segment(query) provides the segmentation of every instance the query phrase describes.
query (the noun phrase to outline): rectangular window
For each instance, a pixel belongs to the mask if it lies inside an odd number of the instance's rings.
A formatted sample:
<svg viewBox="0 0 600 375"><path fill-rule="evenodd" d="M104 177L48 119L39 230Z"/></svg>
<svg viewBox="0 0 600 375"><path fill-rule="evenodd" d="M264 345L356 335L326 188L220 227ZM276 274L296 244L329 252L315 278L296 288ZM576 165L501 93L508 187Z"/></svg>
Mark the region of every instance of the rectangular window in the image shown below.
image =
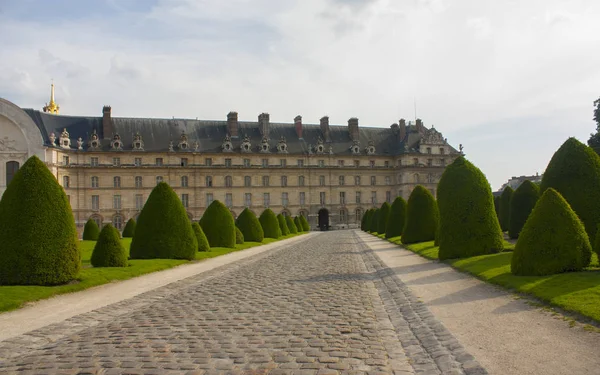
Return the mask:
<svg viewBox="0 0 600 375"><path fill-rule="evenodd" d="M268 167L269 164L268 159L262 159L262 167Z"/></svg>
<svg viewBox="0 0 600 375"><path fill-rule="evenodd" d="M155 165L158 166L162 166L163 164L163 158L156 158L155 161Z"/></svg>
<svg viewBox="0 0 600 375"><path fill-rule="evenodd" d="M372 191L371 194L371 203L374 205L378 204L377 203L377 193L376 191Z"/></svg>
<svg viewBox="0 0 600 375"><path fill-rule="evenodd" d="M138 166L142 166L142 158L135 158L134 161L134 165L140 167Z"/></svg>
<svg viewBox="0 0 600 375"><path fill-rule="evenodd" d="M384 167L389 168L390 164L389 161L385 161L384 163Z"/></svg>
<svg viewBox="0 0 600 375"><path fill-rule="evenodd" d="M225 203L226 207L231 208L233 207L233 202L232 193L226 193L225 198Z"/></svg>
<svg viewBox="0 0 600 375"><path fill-rule="evenodd" d="M185 208L189 208L189 195L187 194L182 194L181 197L182 204Z"/></svg>
<svg viewBox="0 0 600 375"><path fill-rule="evenodd" d="M188 176L182 176L181 179L181 187L188 187L188 185L189 181Z"/></svg>
<svg viewBox="0 0 600 375"><path fill-rule="evenodd" d="M385 178L385 184L387 185L391 185L391 177L387 176Z"/></svg>
<svg viewBox="0 0 600 375"><path fill-rule="evenodd" d="M69 176L63 176L63 187L65 188L69 188L70 183L70 179Z"/></svg>
<svg viewBox="0 0 600 375"><path fill-rule="evenodd" d="M371 168L375 167L375 160L371 160L370 159L369 164Z"/></svg>
<svg viewBox="0 0 600 375"><path fill-rule="evenodd" d="M92 195L91 200L92 198L92 210L99 210L99 195Z"/></svg>
<svg viewBox="0 0 600 375"><path fill-rule="evenodd" d="M445 154L445 149L444 148L440 148L439 151L440 154L443 155Z"/></svg>
<svg viewBox="0 0 600 375"><path fill-rule="evenodd" d="M251 162L250 159L243 159L243 163L244 167L249 167L251 166Z"/></svg>
<svg viewBox="0 0 600 375"><path fill-rule="evenodd" d="M262 179L262 185L266 187L270 186L269 185L269 176L263 176Z"/></svg>
<svg viewBox="0 0 600 375"><path fill-rule="evenodd" d="M270 206L270 193L263 193L263 195L264 207L267 208Z"/></svg>
<svg viewBox="0 0 600 375"><path fill-rule="evenodd" d="M180 162L180 166L184 167L188 166L188 158L181 158Z"/></svg>
<svg viewBox="0 0 600 375"><path fill-rule="evenodd" d="M287 176L281 176L281 186L283 187L287 187Z"/></svg>
<svg viewBox="0 0 600 375"><path fill-rule="evenodd" d="M135 197L135 206L136 210L140 210L142 209L144 204L143 199L143 195L141 194L136 194Z"/></svg>
<svg viewBox="0 0 600 375"><path fill-rule="evenodd" d="M113 179L113 187L116 188L120 188L121 186L121 178L119 176L115 176Z"/></svg>
<svg viewBox="0 0 600 375"><path fill-rule="evenodd" d="M91 187L94 188L98 188L99 186L99 178L95 176L91 177Z"/></svg>
<svg viewBox="0 0 600 375"><path fill-rule="evenodd" d="M320 192L320 205L323 206L326 204L326 193L324 192Z"/></svg>
<svg viewBox="0 0 600 375"><path fill-rule="evenodd" d="M370 181L370 182L372 186L376 185L376 176L371 176Z"/></svg>
<svg viewBox="0 0 600 375"><path fill-rule="evenodd" d="M386 202L391 203L392 203L391 200L391 191L386 191Z"/></svg>
<svg viewBox="0 0 600 375"><path fill-rule="evenodd" d="M225 161L225 167L231 167L232 165L232 159L228 158L226 158Z"/></svg>
<svg viewBox="0 0 600 375"><path fill-rule="evenodd" d="M344 160L338 160L338 166L343 167L344 165Z"/></svg>
<svg viewBox="0 0 600 375"><path fill-rule="evenodd" d="M414 166L418 166L419 162L418 158L413 158L413 164Z"/></svg>
<svg viewBox="0 0 600 375"><path fill-rule="evenodd" d="M113 209L119 210L120 208L121 210L121 195L113 195Z"/></svg>
<svg viewBox="0 0 600 375"><path fill-rule="evenodd" d="M298 179L298 186L305 186L305 177L303 176L299 176Z"/></svg>
<svg viewBox="0 0 600 375"><path fill-rule="evenodd" d="M432 150L431 147L427 147L426 150L427 154L432 154Z"/></svg>
<svg viewBox="0 0 600 375"><path fill-rule="evenodd" d="M286 167L287 165L287 160L285 159L280 159L280 166L282 167Z"/></svg>
<svg viewBox="0 0 600 375"><path fill-rule="evenodd" d="M360 167L360 160L354 160L354 166L356 167Z"/></svg>
<svg viewBox="0 0 600 375"><path fill-rule="evenodd" d="M427 162L427 166L431 167L433 164L433 159L428 159Z"/></svg>
<svg viewBox="0 0 600 375"><path fill-rule="evenodd" d="M339 185L341 186L345 185L345 177L343 176L339 176Z"/></svg>
<svg viewBox="0 0 600 375"><path fill-rule="evenodd" d="M63 156L63 165L68 166L69 164L69 156L65 156L67 155Z"/></svg>
<svg viewBox="0 0 600 375"><path fill-rule="evenodd" d="M113 166L120 166L121 164L120 157L113 157Z"/></svg>
<svg viewBox="0 0 600 375"><path fill-rule="evenodd" d="M318 162L318 166L320 167L324 167L325 165L325 161L323 160L319 160Z"/></svg>
<svg viewBox="0 0 600 375"><path fill-rule="evenodd" d="M205 158L205 166L212 166L212 158Z"/></svg>
<svg viewBox="0 0 600 375"><path fill-rule="evenodd" d="M232 185L232 176L226 176L225 179L225 187L232 187L233 183Z"/></svg>
<svg viewBox="0 0 600 375"><path fill-rule="evenodd" d="M246 187L250 187L251 185L251 176L244 176L244 186Z"/></svg>
<svg viewBox="0 0 600 375"><path fill-rule="evenodd" d="M156 183L157 185L162 182L163 182L163 176L156 176Z"/></svg>
<svg viewBox="0 0 600 375"><path fill-rule="evenodd" d="M298 159L297 162L297 166L300 167L304 167L304 160L302 159Z"/></svg>
<svg viewBox="0 0 600 375"><path fill-rule="evenodd" d="M90 161L90 165L93 167L97 167L99 164L98 157L91 157Z"/></svg>
<svg viewBox="0 0 600 375"><path fill-rule="evenodd" d="M283 192L282 195L282 205L284 206L288 206L289 202L288 198L288 194L287 192Z"/></svg>
<svg viewBox="0 0 600 375"><path fill-rule="evenodd" d="M361 177L359 176L355 176L355 184L356 186L360 186L361 184Z"/></svg>
<svg viewBox="0 0 600 375"><path fill-rule="evenodd" d="M361 204L361 192L359 191L357 192L356 193L356 202L357 204Z"/></svg>
<svg viewBox="0 0 600 375"><path fill-rule="evenodd" d="M135 187L138 188L142 188L143 184L142 176L136 176L135 179Z"/></svg>
<svg viewBox="0 0 600 375"><path fill-rule="evenodd" d="M341 205L345 205L346 203L346 197L345 192L340 192L339 195L340 199L340 203Z"/></svg>
<svg viewBox="0 0 600 375"><path fill-rule="evenodd" d="M300 205L303 206L305 205L305 192L301 192L300 191L299 196Z"/></svg>
<svg viewBox="0 0 600 375"><path fill-rule="evenodd" d="M446 166L446 160L444 159L440 159L440 163L442 166Z"/></svg>
<svg viewBox="0 0 600 375"><path fill-rule="evenodd" d="M319 176L319 186L325 186L325 176Z"/></svg>
<svg viewBox="0 0 600 375"><path fill-rule="evenodd" d="M252 194L250 193L245 193L245 205L246 207L250 207L251 206Z"/></svg>
<svg viewBox="0 0 600 375"><path fill-rule="evenodd" d="M207 193L206 196L206 206L208 207L213 201L213 194L211 193Z"/></svg>
<svg viewBox="0 0 600 375"><path fill-rule="evenodd" d="M206 179L206 187L212 187L213 185L213 181L212 176L206 176L205 181Z"/></svg>

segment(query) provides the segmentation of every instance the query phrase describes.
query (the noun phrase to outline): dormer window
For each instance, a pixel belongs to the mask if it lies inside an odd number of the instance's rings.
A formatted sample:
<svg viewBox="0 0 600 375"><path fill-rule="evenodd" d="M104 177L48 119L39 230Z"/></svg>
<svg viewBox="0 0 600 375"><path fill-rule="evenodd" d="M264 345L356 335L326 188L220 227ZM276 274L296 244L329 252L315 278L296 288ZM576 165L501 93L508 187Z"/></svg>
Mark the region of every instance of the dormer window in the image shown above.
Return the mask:
<svg viewBox="0 0 600 375"><path fill-rule="evenodd" d="M182 132L178 146L179 149L184 151L189 149L188 137L187 136L185 133L186 132Z"/></svg>
<svg viewBox="0 0 600 375"><path fill-rule="evenodd" d="M323 153L324 151L324 146L322 145L318 145L317 148L317 152L319 153Z"/></svg>
<svg viewBox="0 0 600 375"><path fill-rule="evenodd" d="M223 152L232 152L233 150L233 146L231 140L231 138L228 134L225 138L224 142L223 140L222 148Z"/></svg>
<svg viewBox="0 0 600 375"><path fill-rule="evenodd" d="M122 146L121 137L120 138L119 134L115 134L112 141L111 142L111 148L114 150L122 150Z"/></svg>

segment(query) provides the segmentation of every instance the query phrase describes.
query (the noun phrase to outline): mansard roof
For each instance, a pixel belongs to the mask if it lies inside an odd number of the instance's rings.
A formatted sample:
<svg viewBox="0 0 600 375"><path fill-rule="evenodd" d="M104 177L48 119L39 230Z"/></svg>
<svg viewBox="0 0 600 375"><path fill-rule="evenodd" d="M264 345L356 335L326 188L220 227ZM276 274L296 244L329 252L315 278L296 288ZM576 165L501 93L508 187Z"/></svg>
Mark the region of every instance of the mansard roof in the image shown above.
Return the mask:
<svg viewBox="0 0 600 375"><path fill-rule="evenodd" d="M100 151L111 151L111 141L116 133L120 136L123 151L133 150L134 136L138 133L142 136L145 152L168 152L171 141L175 152L181 151L177 148L182 133L186 135L189 145L189 151L194 151L194 143L199 142L198 152L212 153L221 152L223 143L228 134L227 121L197 120L189 119L132 118L111 117L113 134L103 134L103 117L74 116L49 114L31 109L23 109L37 125L45 141L46 145L50 145L50 134L54 133L57 139L65 128L71 140L71 148L76 149L76 140L81 137L84 143L83 149L88 150L90 137L96 131L100 140ZM319 124L302 124L302 139L298 137L294 123L272 123L268 124L269 153L277 153L277 145L282 137L286 140L287 152L291 154L308 154L314 151L320 140L324 143L324 154L329 154L330 150L337 155L352 155L351 149L354 144L347 125L329 125L329 138L327 142ZM408 124L403 139L397 125L387 128L367 127L363 125L359 127L359 139L360 155L366 155L365 148L371 144L375 147L374 155L391 156L417 151L424 138L428 138L429 132L439 133L435 130ZM258 122L238 121L238 136L231 139L234 152L240 152L242 143L247 135L252 145L251 153L257 153L263 139ZM459 151L450 146L450 153Z"/></svg>

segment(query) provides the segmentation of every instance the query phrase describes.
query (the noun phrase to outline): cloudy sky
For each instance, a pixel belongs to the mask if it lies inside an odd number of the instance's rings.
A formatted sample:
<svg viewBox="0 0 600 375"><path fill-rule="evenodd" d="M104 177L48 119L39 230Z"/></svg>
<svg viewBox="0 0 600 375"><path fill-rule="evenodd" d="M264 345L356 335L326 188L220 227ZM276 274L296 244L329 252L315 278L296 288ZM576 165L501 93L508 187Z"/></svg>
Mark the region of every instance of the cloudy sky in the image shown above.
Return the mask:
<svg viewBox="0 0 600 375"><path fill-rule="evenodd" d="M320 116L329 115L331 123L346 124L349 117L358 116L361 126L388 126L402 118L414 121L415 113L428 126L435 125L455 148L462 143L467 157L483 170L495 190L511 176L542 173L554 151L571 135L585 142L594 128L592 103L600 94L600 0L145 0L0 0L0 96L24 107L41 108L48 99L51 78L56 82L56 95L63 114L100 115L103 104L112 104L113 116L224 119L231 109L239 112L241 120L255 120L260 112L270 112L272 121L291 122L300 113L306 123L317 123Z"/></svg>

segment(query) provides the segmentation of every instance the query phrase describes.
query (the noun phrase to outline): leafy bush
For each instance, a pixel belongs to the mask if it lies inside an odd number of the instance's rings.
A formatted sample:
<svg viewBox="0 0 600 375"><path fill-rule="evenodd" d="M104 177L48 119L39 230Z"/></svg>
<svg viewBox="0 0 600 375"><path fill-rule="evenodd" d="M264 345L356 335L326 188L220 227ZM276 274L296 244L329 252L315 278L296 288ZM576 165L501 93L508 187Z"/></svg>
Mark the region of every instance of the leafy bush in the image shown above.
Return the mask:
<svg viewBox="0 0 600 375"><path fill-rule="evenodd" d="M283 236L286 236L290 234L289 227L288 229L287 224L285 218L282 214L278 214L280 215L277 215L277 218L280 229Z"/></svg>
<svg viewBox="0 0 600 375"><path fill-rule="evenodd" d="M235 227L236 233L236 244L243 244L244 242L244 236L243 234L238 227Z"/></svg>
<svg viewBox="0 0 600 375"><path fill-rule="evenodd" d="M374 234L378 234L378 226L380 213L380 209L376 208L374 208L373 211L373 213L371 217L370 230L370 232Z"/></svg>
<svg viewBox="0 0 600 375"><path fill-rule="evenodd" d="M299 216L295 216L297 217L294 217L294 224L295 224L298 231L299 232L304 232L304 228L303 227L300 219Z"/></svg>
<svg viewBox="0 0 600 375"><path fill-rule="evenodd" d="M597 232L594 245L593 251L600 257L600 224L598 224L597 229L598 227Z"/></svg>
<svg viewBox="0 0 600 375"><path fill-rule="evenodd" d="M589 265L591 257L591 245L583 224L564 198L554 188L548 188L542 195L525 224L515 247L511 264L511 272L516 275L527 276L539 276L571 271L579 271Z"/></svg>
<svg viewBox="0 0 600 375"><path fill-rule="evenodd" d="M192 228L196 237L198 245L198 248L197 248L199 252L205 252L210 251L210 245L206 236L199 223L195 222L192 223Z"/></svg>
<svg viewBox="0 0 600 375"><path fill-rule="evenodd" d="M394 237L401 236L405 224L407 203L400 195L394 201L391 206L390 210L390 214L387 225L386 230L386 238L390 238Z"/></svg>
<svg viewBox="0 0 600 375"><path fill-rule="evenodd" d="M499 210L500 214L500 225L503 232L507 231L509 226L510 212L510 207L511 207L510 203L514 190L508 185L503 191L500 198L500 206Z"/></svg>
<svg viewBox="0 0 600 375"><path fill-rule="evenodd" d="M515 191L512 196L510 203L510 210L508 230L510 238L514 239L518 238L521 230L539 198L539 187L535 184L528 180L525 180Z"/></svg>
<svg viewBox="0 0 600 375"><path fill-rule="evenodd" d="M363 230L366 232L370 232L370 230L372 222L372 218L374 213L374 209L371 208L366 211L364 217L365 215L365 225Z"/></svg>
<svg viewBox="0 0 600 375"><path fill-rule="evenodd" d="M277 239L281 237L282 235L278 220L276 216L273 211L267 208L260 214L259 221L263 229L265 238L272 238Z"/></svg>
<svg viewBox="0 0 600 375"><path fill-rule="evenodd" d="M100 231L98 226L96 222L91 218L89 219L88 219L84 227L83 236L82 235L83 240L88 240L97 241L99 236Z"/></svg>
<svg viewBox="0 0 600 375"><path fill-rule="evenodd" d="M388 202L384 202L380 208L380 212L377 229L378 233L382 234L386 233L387 224L388 222L391 211L391 207L389 203Z"/></svg>
<svg viewBox="0 0 600 375"><path fill-rule="evenodd" d="M132 218L130 218L126 224L125 229L124 227L122 237L127 238L131 238L134 236L136 223L134 219Z"/></svg>
<svg viewBox="0 0 600 375"><path fill-rule="evenodd" d="M218 200L214 200L208 207L200 220L200 225L208 240L210 247L218 247L235 248L236 240L235 225L233 217L230 211L223 203Z"/></svg>
<svg viewBox="0 0 600 375"><path fill-rule="evenodd" d="M93 250L90 261L94 267L128 267L128 254L121 242L119 231L110 224L106 224L103 228Z"/></svg>
<svg viewBox="0 0 600 375"><path fill-rule="evenodd" d="M152 191L138 218L133 239L130 246L130 259L194 259L198 246L196 237L186 211L177 195L167 183L160 182Z"/></svg>
<svg viewBox="0 0 600 375"><path fill-rule="evenodd" d="M298 232L298 230L293 220L290 216L285 216L286 223L289 230L291 234L297 234Z"/></svg>
<svg viewBox="0 0 600 375"><path fill-rule="evenodd" d="M438 237L440 259L462 258L498 252L503 249L503 235L494 208L494 200L490 186L484 174L475 166L461 155L445 169L438 184L437 193L440 218L440 225Z"/></svg>
<svg viewBox="0 0 600 375"><path fill-rule="evenodd" d="M46 165L37 156L31 156L17 172L8 186L0 202L0 285L53 285L62 284L75 279L80 269L81 256L78 247L77 232L70 204L64 191Z"/></svg>
<svg viewBox="0 0 600 375"><path fill-rule="evenodd" d="M494 205L495 213L497 217L499 222L500 222L500 213L501 197L499 194L498 196L494 196Z"/></svg>
<svg viewBox="0 0 600 375"><path fill-rule="evenodd" d="M236 225L240 230L244 237L245 241L262 242L264 238L264 232L262 227L258 219L254 213L246 207L238 217L236 221Z"/></svg>
<svg viewBox="0 0 600 375"><path fill-rule="evenodd" d="M308 232L310 231L310 227L309 223L306 218L302 215L300 215L299 219L300 221L304 232Z"/></svg>
<svg viewBox="0 0 600 375"><path fill-rule="evenodd" d="M540 189L541 194L548 188L554 188L564 197L583 223L592 243L595 239L596 226L600 221L600 157L589 147L581 143L574 138L569 138L554 154L543 176Z"/></svg>
<svg viewBox="0 0 600 375"><path fill-rule="evenodd" d="M403 244L407 244L434 240L439 220L439 215L437 205L435 199L429 190L418 184L412 192L407 203L407 212L406 221L401 240Z"/></svg>

